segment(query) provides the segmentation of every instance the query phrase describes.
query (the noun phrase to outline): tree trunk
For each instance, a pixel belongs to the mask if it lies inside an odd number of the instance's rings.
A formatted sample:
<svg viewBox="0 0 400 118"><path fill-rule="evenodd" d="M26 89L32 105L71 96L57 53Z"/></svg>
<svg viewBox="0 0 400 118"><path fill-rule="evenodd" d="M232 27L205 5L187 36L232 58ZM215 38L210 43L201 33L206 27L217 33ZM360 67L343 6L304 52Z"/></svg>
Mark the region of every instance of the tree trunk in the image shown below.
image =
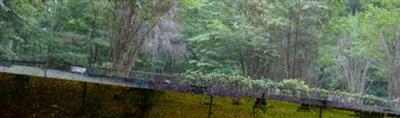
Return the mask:
<svg viewBox="0 0 400 118"><path fill-rule="evenodd" d="M113 28L111 31L112 56L113 68L115 70L119 73L123 73L125 75L129 75L129 71L131 71L135 66L135 62L138 57L139 51L143 44L146 39L152 34L154 29L159 23L161 17L168 12L170 8L174 7L174 4L169 4L169 2L163 1L157 1L156 3L148 1L115 1L115 22L113 22ZM138 4L144 5L138 8Z"/></svg>
<svg viewBox="0 0 400 118"><path fill-rule="evenodd" d="M383 49L382 50L385 56L384 63L389 72L388 75L388 83L389 95L392 101L395 102L400 102L400 29L398 29L397 31L396 29L396 34L393 45L389 45L388 41L385 39L384 34L385 33L381 32L380 33L381 44ZM391 107L398 108L400 107L399 104L395 104Z"/></svg>
<svg viewBox="0 0 400 118"><path fill-rule="evenodd" d="M400 68L398 67L392 67L391 72L390 70L389 77L388 88L390 93L389 93L391 100L393 100L395 102L400 102L400 77L399 79L400 75ZM399 108L400 107L398 103L396 104L392 104L395 105L391 107Z"/></svg>

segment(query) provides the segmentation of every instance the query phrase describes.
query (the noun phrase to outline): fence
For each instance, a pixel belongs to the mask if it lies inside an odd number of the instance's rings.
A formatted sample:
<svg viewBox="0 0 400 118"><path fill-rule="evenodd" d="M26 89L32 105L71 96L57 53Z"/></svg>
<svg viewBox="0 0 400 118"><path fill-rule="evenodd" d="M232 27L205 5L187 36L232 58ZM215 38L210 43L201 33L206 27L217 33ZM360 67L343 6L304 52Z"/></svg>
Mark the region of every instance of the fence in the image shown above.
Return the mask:
<svg viewBox="0 0 400 118"><path fill-rule="evenodd" d="M61 70L67 72L71 72L71 66L78 66L86 69L85 76L94 77L100 77L112 79L117 79L138 85L139 87L163 91L166 90L195 93L194 94L216 95L236 98L248 96L260 98L267 98L284 100L322 106L327 106L348 109L353 109L366 111L385 112L396 114L400 114L400 103L396 101L392 101L382 98L371 96L355 95L341 94L341 92L329 92L319 89L303 90L277 85L273 85L265 86L257 81L247 80L249 81L229 80L218 78L186 77L185 75L177 74L167 74L139 71L130 71L113 69L103 63L107 63L111 62L111 58L105 58L101 63L96 61L89 61L91 58L83 58L71 61L60 61L60 59L52 60L56 54L50 51L39 51L46 54L37 54L40 56L33 56L35 55L34 51L21 50L13 57L1 55L0 65L5 66L20 65L38 67L48 69L52 69ZM51 48L53 46L44 45L43 49ZM92 52L87 55L92 58ZM61 50L59 49L47 49L50 50Z"/></svg>

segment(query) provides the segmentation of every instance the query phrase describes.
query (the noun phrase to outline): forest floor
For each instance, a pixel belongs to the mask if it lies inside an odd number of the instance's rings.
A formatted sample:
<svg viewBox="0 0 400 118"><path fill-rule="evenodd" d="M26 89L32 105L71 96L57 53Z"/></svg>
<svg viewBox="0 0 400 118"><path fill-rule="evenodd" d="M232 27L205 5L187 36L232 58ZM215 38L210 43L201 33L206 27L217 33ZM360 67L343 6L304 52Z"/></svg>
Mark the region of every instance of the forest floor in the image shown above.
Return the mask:
<svg viewBox="0 0 400 118"><path fill-rule="evenodd" d="M159 92L147 90L142 90L129 88L95 84L87 84L87 89L86 100L84 110L82 109L83 97L83 83L79 82L60 80L42 78L17 76L5 74L0 74L0 118L15 117L108 117L138 117L142 115L151 118L207 118L209 114L209 104L210 97L203 95L195 95L186 93L168 92ZM251 118L255 117L268 118L306 118L311 117L315 118L319 117L319 107L311 107L307 110L299 110L299 104L273 100L267 100L267 105L264 110L260 109L252 109L256 98L243 98L239 99L239 104L233 104L235 99L219 97L214 97L211 114L212 118ZM347 118L356 117L355 112L325 108L322 113L323 118Z"/></svg>

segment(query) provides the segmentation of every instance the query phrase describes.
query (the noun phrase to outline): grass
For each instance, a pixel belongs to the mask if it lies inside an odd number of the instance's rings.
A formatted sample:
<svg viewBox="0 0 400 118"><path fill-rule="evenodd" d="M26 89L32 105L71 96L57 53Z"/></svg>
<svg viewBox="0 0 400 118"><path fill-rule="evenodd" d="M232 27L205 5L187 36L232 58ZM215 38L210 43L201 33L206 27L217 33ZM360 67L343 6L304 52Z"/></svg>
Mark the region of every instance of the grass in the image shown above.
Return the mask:
<svg viewBox="0 0 400 118"><path fill-rule="evenodd" d="M256 99L250 98L244 98L240 99L240 105L233 105L233 99L220 97L215 97L212 110L212 117L217 118L250 118L254 117L269 118L296 118L319 117L319 108L313 107L308 110L302 111L297 109L301 106L295 103L290 103L282 101L270 100L267 103L267 107L265 111L260 110L253 110L252 106ZM208 112L208 105L205 104L209 102L209 96L195 95L182 93L168 92L163 95L162 99L163 101L155 107L151 113L151 117L168 118L207 118ZM326 108L328 109L323 109L323 114L322 114L324 118L351 118L355 116L354 112L334 109Z"/></svg>

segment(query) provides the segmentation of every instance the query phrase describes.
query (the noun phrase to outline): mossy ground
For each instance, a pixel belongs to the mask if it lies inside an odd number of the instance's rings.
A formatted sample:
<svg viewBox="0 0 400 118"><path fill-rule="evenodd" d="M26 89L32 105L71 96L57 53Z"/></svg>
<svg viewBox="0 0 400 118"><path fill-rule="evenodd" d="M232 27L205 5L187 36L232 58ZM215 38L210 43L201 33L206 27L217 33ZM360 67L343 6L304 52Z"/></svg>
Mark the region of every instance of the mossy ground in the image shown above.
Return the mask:
<svg viewBox="0 0 400 118"><path fill-rule="evenodd" d="M212 112L212 116L216 118L250 118L254 117L269 118L306 118L310 117L317 118L319 117L319 108L315 107L312 107L308 110L297 110L300 106L299 104L284 102L283 101L269 100L265 111L258 109L254 110L253 105L256 99L250 98L240 98L240 105L234 105L232 99L220 97L215 97L213 103L214 103ZM180 93L169 92L164 94L163 99L169 102L161 102L158 106L154 108L151 114L155 117L172 118L207 118L208 112L208 106L205 104L209 102L209 97L207 96L195 95ZM332 109L323 109L322 114L324 118L350 118L355 116L354 112Z"/></svg>
<svg viewBox="0 0 400 118"><path fill-rule="evenodd" d="M159 92L149 91L153 94L147 97L144 97L143 90L133 89L128 88L94 84L87 84L87 94L84 114L82 111L82 83L78 82L41 78L30 77L27 81L16 80L22 76L17 76L4 74L0 74L0 117L80 117L84 116L89 117L133 117L137 116L137 111L144 102L150 102L152 106L145 116L152 118L208 118L210 96L171 92ZM233 99L221 97L214 97L212 108L212 118L251 118L255 117L268 118L319 118L319 107L312 107L308 110L298 110L300 106L299 104L273 100L268 100L268 104L264 110L258 109L254 110L253 105L256 98L241 98L239 104L233 104ZM347 118L356 117L355 112L326 108L323 111L323 118Z"/></svg>

